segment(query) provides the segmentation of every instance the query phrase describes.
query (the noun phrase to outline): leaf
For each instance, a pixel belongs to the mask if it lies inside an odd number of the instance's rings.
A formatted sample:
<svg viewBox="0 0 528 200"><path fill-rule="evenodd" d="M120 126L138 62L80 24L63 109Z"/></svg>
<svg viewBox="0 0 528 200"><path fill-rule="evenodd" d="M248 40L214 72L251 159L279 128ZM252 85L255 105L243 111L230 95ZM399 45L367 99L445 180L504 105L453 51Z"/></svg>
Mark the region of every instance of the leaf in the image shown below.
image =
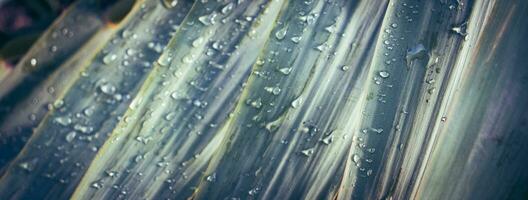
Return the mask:
<svg viewBox="0 0 528 200"><path fill-rule="evenodd" d="M527 98L526 87L528 72L525 59L528 25L524 19L528 2L516 0L507 3L495 1L429 1L407 0L379 1L317 0L301 1L277 0L238 1L137 1L115 29L88 40L26 98L20 98L2 123L2 138L29 138L22 149L5 154L7 165L0 180L0 197L8 199L305 199L522 199L526 196L528 175L525 171ZM45 91L48 86L56 87L56 94L49 96ZM4 142L6 151L12 149L14 142ZM36 112L32 122L23 117ZM56 101L49 111L41 107ZM110 8L108 14L122 15Z"/></svg>

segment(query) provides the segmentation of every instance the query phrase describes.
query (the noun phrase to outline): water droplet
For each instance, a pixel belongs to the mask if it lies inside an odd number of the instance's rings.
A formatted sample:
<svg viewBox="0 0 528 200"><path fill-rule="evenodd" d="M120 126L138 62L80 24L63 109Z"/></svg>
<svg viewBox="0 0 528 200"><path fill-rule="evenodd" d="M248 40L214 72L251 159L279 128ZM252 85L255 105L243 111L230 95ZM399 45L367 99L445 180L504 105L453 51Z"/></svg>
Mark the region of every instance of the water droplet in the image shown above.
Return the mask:
<svg viewBox="0 0 528 200"><path fill-rule="evenodd" d="M71 118L64 116L66 117L56 117L54 120L54 121L63 126L67 126L72 123L72 122Z"/></svg>
<svg viewBox="0 0 528 200"><path fill-rule="evenodd" d="M198 18L198 19L202 24L207 26L212 25L214 25L216 22L217 13L215 12L210 13L212 14L205 15Z"/></svg>
<svg viewBox="0 0 528 200"><path fill-rule="evenodd" d="M35 160L24 162L19 163L18 166L20 168L28 172L34 171L33 170L34 168L37 160L35 158Z"/></svg>
<svg viewBox="0 0 528 200"><path fill-rule="evenodd" d="M163 6L168 9L174 8L178 3L178 0L162 0Z"/></svg>
<svg viewBox="0 0 528 200"><path fill-rule="evenodd" d="M35 58L31 58L30 60L30 64L33 68L34 67L37 65L37 59Z"/></svg>
<svg viewBox="0 0 528 200"><path fill-rule="evenodd" d="M88 117L94 114L95 108L96 107L90 106L92 107L85 108L83 111L84 115Z"/></svg>
<svg viewBox="0 0 528 200"><path fill-rule="evenodd" d="M280 72L285 75L289 75L291 73L292 69L291 67L287 67L279 69Z"/></svg>
<svg viewBox="0 0 528 200"><path fill-rule="evenodd" d="M170 53L165 54L165 53L160 56L160 57L157 61L157 62L159 65L164 67L169 66L173 58L172 54Z"/></svg>
<svg viewBox="0 0 528 200"><path fill-rule="evenodd" d="M407 50L406 59L407 64L409 65L411 62L413 60L421 58L426 55L426 50L424 46L421 44L419 44L415 46L414 47Z"/></svg>
<svg viewBox="0 0 528 200"><path fill-rule="evenodd" d="M193 55L187 55L183 57L182 60L183 63L192 63L194 60L195 56Z"/></svg>
<svg viewBox="0 0 528 200"><path fill-rule="evenodd" d="M336 30L336 26L335 25L331 25L327 27L326 26L325 30L330 33L334 33Z"/></svg>
<svg viewBox="0 0 528 200"><path fill-rule="evenodd" d="M168 121L174 119L176 115L176 113L175 112L171 112L167 114L166 114L164 118L164 119Z"/></svg>
<svg viewBox="0 0 528 200"><path fill-rule="evenodd" d="M377 128L375 128L370 129L374 132L378 133L378 134L383 132L383 129L381 128L375 129Z"/></svg>
<svg viewBox="0 0 528 200"><path fill-rule="evenodd" d="M326 137L322 140L320 141L322 142L327 145L328 145L332 142L334 137L332 136L334 135L331 135Z"/></svg>
<svg viewBox="0 0 528 200"><path fill-rule="evenodd" d="M393 28L397 28L399 26L395 23L392 23L391 26Z"/></svg>
<svg viewBox="0 0 528 200"><path fill-rule="evenodd" d="M199 46L203 43L204 39L201 37L196 38L192 43L193 48L194 47L198 47Z"/></svg>
<svg viewBox="0 0 528 200"><path fill-rule="evenodd" d="M134 49L130 48L129 48L126 50L126 54L129 56L133 56L136 52Z"/></svg>
<svg viewBox="0 0 528 200"><path fill-rule="evenodd" d="M64 101L60 99L56 99L58 100L54 101L53 105L56 109L60 108L64 105Z"/></svg>
<svg viewBox="0 0 528 200"><path fill-rule="evenodd" d="M266 62L264 60L259 58L260 59L257 59L255 64L258 65L262 65Z"/></svg>
<svg viewBox="0 0 528 200"><path fill-rule="evenodd" d="M361 159L359 155L355 154L354 154L352 158L352 160L355 164L356 162L356 165L359 165L360 161L360 159Z"/></svg>
<svg viewBox="0 0 528 200"><path fill-rule="evenodd" d="M103 84L99 87L102 93L103 92L105 94L110 95L114 94L116 91L115 85L114 87L113 85L109 83L104 83L106 84Z"/></svg>
<svg viewBox="0 0 528 200"><path fill-rule="evenodd" d="M95 182L93 182L91 186L91 187L96 189L100 189L104 186L102 184L97 181Z"/></svg>
<svg viewBox="0 0 528 200"><path fill-rule="evenodd" d="M378 73L380 77L385 78L387 78L391 75L386 71L381 71Z"/></svg>
<svg viewBox="0 0 528 200"><path fill-rule="evenodd" d="M327 48L328 50L328 44L327 43L323 43L323 44L317 46L316 48L318 51L322 51L321 52L326 50Z"/></svg>
<svg viewBox="0 0 528 200"><path fill-rule="evenodd" d="M71 142L75 139L76 135L76 132L74 131L72 131L68 133L65 138L67 142Z"/></svg>
<svg viewBox="0 0 528 200"><path fill-rule="evenodd" d="M310 148L302 151L300 152L305 156L309 157L309 156L313 155L314 151L314 148Z"/></svg>
<svg viewBox="0 0 528 200"><path fill-rule="evenodd" d="M93 131L93 127L81 125L82 124L75 124L73 128L73 129L82 133L87 134L91 133Z"/></svg>
<svg viewBox="0 0 528 200"><path fill-rule="evenodd" d="M302 40L302 37L300 36L295 36L297 37L293 37L292 36L291 41L297 44L298 43Z"/></svg>
<svg viewBox="0 0 528 200"><path fill-rule="evenodd" d="M108 54L104 56L103 59L103 63L105 64L109 64L116 60L117 58L118 57L114 54Z"/></svg>
<svg viewBox="0 0 528 200"><path fill-rule="evenodd" d="M262 102L260 98L256 99L258 100L252 101L251 100L250 105L253 107L258 109L262 107Z"/></svg>
<svg viewBox="0 0 528 200"><path fill-rule="evenodd" d="M209 182L214 182L216 179L216 173L214 173L212 174L208 176L207 176L206 180Z"/></svg>
<svg viewBox="0 0 528 200"><path fill-rule="evenodd" d="M56 45L52 45L50 48L50 52L54 53L55 52L59 49L58 48Z"/></svg>
<svg viewBox="0 0 528 200"><path fill-rule="evenodd" d="M254 188L248 191L248 193L250 196L254 196L255 195L259 192L260 188L256 187L258 188Z"/></svg>
<svg viewBox="0 0 528 200"><path fill-rule="evenodd" d="M265 87L264 89L268 92L274 94L274 95L278 95L281 91L282 90L278 87Z"/></svg>
<svg viewBox="0 0 528 200"><path fill-rule="evenodd" d="M341 68L342 71L348 71L350 68L351 67L347 65L343 65Z"/></svg>
<svg viewBox="0 0 528 200"><path fill-rule="evenodd" d="M117 176L117 172L108 170L106 171L105 172L108 177L112 177L112 178Z"/></svg>
<svg viewBox="0 0 528 200"><path fill-rule="evenodd" d="M229 3L221 9L221 13L225 15L226 14L227 14L233 10L234 6L233 2L231 2Z"/></svg>
<svg viewBox="0 0 528 200"><path fill-rule="evenodd" d="M302 101L302 97L298 97L298 98L292 101L291 106L292 108L296 108L300 107L300 104L301 106L303 99Z"/></svg>
<svg viewBox="0 0 528 200"><path fill-rule="evenodd" d="M37 116L33 113L29 115L29 120L34 121L35 121L37 117L35 117Z"/></svg>
<svg viewBox="0 0 528 200"><path fill-rule="evenodd" d="M284 27L276 32L275 35L275 37L279 40L281 40L285 38L288 28L286 25L285 27Z"/></svg>
<svg viewBox="0 0 528 200"><path fill-rule="evenodd" d="M468 33L466 31L467 21L457 26L453 26L450 30L464 37L464 39L468 39L467 38Z"/></svg>

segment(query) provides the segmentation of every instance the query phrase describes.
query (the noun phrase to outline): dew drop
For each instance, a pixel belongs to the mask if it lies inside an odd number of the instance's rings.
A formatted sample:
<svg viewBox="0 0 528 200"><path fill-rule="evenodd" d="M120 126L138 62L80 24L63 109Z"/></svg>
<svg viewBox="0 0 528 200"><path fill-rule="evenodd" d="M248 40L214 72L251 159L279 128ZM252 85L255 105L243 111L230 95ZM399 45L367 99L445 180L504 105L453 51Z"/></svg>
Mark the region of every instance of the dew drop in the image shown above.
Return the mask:
<svg viewBox="0 0 528 200"><path fill-rule="evenodd" d="M37 60L36 58L31 58L30 60L30 64L33 68L34 67L36 66L38 61Z"/></svg>
<svg viewBox="0 0 528 200"><path fill-rule="evenodd" d="M213 12L213 13L199 17L198 19L202 24L207 26L212 25L214 25L216 22L217 13L215 12Z"/></svg>
<svg viewBox="0 0 528 200"><path fill-rule="evenodd" d="M176 115L176 113L175 112L171 112L167 114L166 114L164 118L164 119L168 121L174 119Z"/></svg>
<svg viewBox="0 0 528 200"><path fill-rule="evenodd" d="M298 98L292 101L291 106L292 108L296 108L300 107L300 106L302 103L302 97L298 97Z"/></svg>
<svg viewBox="0 0 528 200"><path fill-rule="evenodd" d="M381 71L378 73L380 77L385 78L387 78L391 75L386 71Z"/></svg>
<svg viewBox="0 0 528 200"><path fill-rule="evenodd" d="M104 83L106 84L103 84L99 87L102 93L109 95L111 95L115 93L116 91L115 85L114 87L113 85L109 83Z"/></svg>
<svg viewBox="0 0 528 200"><path fill-rule="evenodd" d="M265 87L264 89L268 92L274 94L274 95L278 95L281 91L282 90L278 87Z"/></svg>
<svg viewBox="0 0 528 200"><path fill-rule="evenodd" d="M279 40L281 40L285 38L288 28L286 25L285 27L284 27L276 32L275 35L275 37Z"/></svg>
<svg viewBox="0 0 528 200"><path fill-rule="evenodd" d="M291 73L292 69L291 67L287 67L279 69L280 72L285 75L289 75Z"/></svg>
<svg viewBox="0 0 528 200"><path fill-rule="evenodd" d="M314 148L310 148L302 151L300 152L305 156L309 157L309 156L313 155L314 151Z"/></svg>
<svg viewBox="0 0 528 200"><path fill-rule="evenodd" d="M162 3L165 8L169 9L173 8L178 4L178 0L162 0Z"/></svg>
<svg viewBox="0 0 528 200"><path fill-rule="evenodd" d="M302 37L300 36L295 36L297 37L293 37L292 36L291 41L297 44L298 43L302 40Z"/></svg>
<svg viewBox="0 0 528 200"><path fill-rule="evenodd" d="M66 136L65 139L67 142L71 142L75 139L76 135L76 132L74 131L69 132Z"/></svg>
<svg viewBox="0 0 528 200"><path fill-rule="evenodd" d="M105 64L109 64L116 60L117 58L118 57L114 54L108 54L104 56L103 59L103 63Z"/></svg>
<svg viewBox="0 0 528 200"><path fill-rule="evenodd" d="M231 2L229 3L221 9L221 13L225 15L226 14L227 14L233 10L234 6L233 2Z"/></svg>
<svg viewBox="0 0 528 200"><path fill-rule="evenodd" d="M199 37L193 41L192 44L193 47L197 47L201 45L203 43L204 39L201 37Z"/></svg>

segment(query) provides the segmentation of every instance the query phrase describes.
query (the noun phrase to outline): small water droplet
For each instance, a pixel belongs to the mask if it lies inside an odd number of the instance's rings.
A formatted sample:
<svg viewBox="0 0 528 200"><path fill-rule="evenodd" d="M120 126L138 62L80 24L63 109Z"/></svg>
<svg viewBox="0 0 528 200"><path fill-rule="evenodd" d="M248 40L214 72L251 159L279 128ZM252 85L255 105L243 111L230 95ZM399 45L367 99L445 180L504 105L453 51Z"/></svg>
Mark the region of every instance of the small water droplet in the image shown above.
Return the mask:
<svg viewBox="0 0 528 200"><path fill-rule="evenodd" d="M202 23L202 24L207 26L214 25L216 22L217 13L216 12L212 12L212 13L207 15L201 16L197 19Z"/></svg>
<svg viewBox="0 0 528 200"><path fill-rule="evenodd" d="M265 87L264 89L268 92L274 94L274 95L278 95L281 91L282 90L278 87Z"/></svg>
<svg viewBox="0 0 528 200"><path fill-rule="evenodd" d="M214 182L216 179L216 173L214 173L212 174L208 176L207 176L206 180L209 182Z"/></svg>
<svg viewBox="0 0 528 200"><path fill-rule="evenodd" d="M359 155L355 154L354 154L352 158L352 160L355 164L356 162L356 165L359 165L360 161L360 159L361 159Z"/></svg>
<svg viewBox="0 0 528 200"><path fill-rule="evenodd" d="M164 119L168 121L174 119L176 115L176 113L175 112L171 112L167 114L166 114L164 118Z"/></svg>
<svg viewBox="0 0 528 200"><path fill-rule="evenodd" d="M221 13L225 15L226 14L227 14L233 10L234 6L233 2L230 2L221 9Z"/></svg>
<svg viewBox="0 0 528 200"><path fill-rule="evenodd" d="M280 72L285 75L289 75L291 73L292 69L291 67L287 67L279 69Z"/></svg>
<svg viewBox="0 0 528 200"><path fill-rule="evenodd" d="M36 58L31 58L30 60L30 64L33 68L34 67L36 66L38 61L37 60Z"/></svg>
<svg viewBox="0 0 528 200"><path fill-rule="evenodd" d="M104 56L103 59L103 63L105 64L109 64L116 60L117 58L118 57L114 54L108 54Z"/></svg>
<svg viewBox="0 0 528 200"><path fill-rule="evenodd" d="M136 52L134 49L130 48L129 47L126 51L126 55L131 56L133 56Z"/></svg>
<svg viewBox="0 0 528 200"><path fill-rule="evenodd" d="M406 61L408 65L411 64L411 61L417 59L421 58L426 55L426 50L424 46L421 44L417 44L417 45L407 50L406 59Z"/></svg>
<svg viewBox="0 0 528 200"><path fill-rule="evenodd" d="M165 8L169 9L173 8L178 4L178 0L162 0L162 3Z"/></svg>
<svg viewBox="0 0 528 200"><path fill-rule="evenodd" d="M97 182L93 182L91 186L93 188L97 189L101 189L103 186L100 182L96 181Z"/></svg>
<svg viewBox="0 0 528 200"><path fill-rule="evenodd" d="M57 117L53 120L56 122L60 125L65 126L67 126L72 123L72 122L71 118L65 116L63 117Z"/></svg>
<svg viewBox="0 0 528 200"><path fill-rule="evenodd" d="M250 105L253 107L258 109L262 107L262 102L260 98L257 98L259 99L250 102Z"/></svg>
<svg viewBox="0 0 528 200"><path fill-rule="evenodd" d="M385 78L387 78L391 75L386 71L381 71L378 73L380 77Z"/></svg>
<svg viewBox="0 0 528 200"><path fill-rule="evenodd" d="M292 36L291 41L297 44L298 43L302 40L302 37L300 36L295 36L297 37L293 37Z"/></svg>
<svg viewBox="0 0 528 200"><path fill-rule="evenodd" d="M275 35L275 37L279 40L281 40L285 38L288 28L286 25L285 27L284 27L276 32Z"/></svg>
<svg viewBox="0 0 528 200"><path fill-rule="evenodd" d="M104 83L106 84L103 84L99 87L102 93L109 95L111 95L115 93L116 91L115 85L114 87L113 85L109 83Z"/></svg>
<svg viewBox="0 0 528 200"><path fill-rule="evenodd" d="M314 151L314 148L310 148L302 151L300 152L305 156L309 157L309 156L313 155Z"/></svg>
<svg viewBox="0 0 528 200"><path fill-rule="evenodd" d="M56 45L52 45L50 48L50 52L54 53L55 52L59 49L58 48Z"/></svg>
<svg viewBox="0 0 528 200"><path fill-rule="evenodd" d="M76 132L74 131L72 131L68 133L65 138L67 142L71 142L75 139L76 135Z"/></svg>
<svg viewBox="0 0 528 200"><path fill-rule="evenodd" d="M300 107L300 104L301 106L303 99L302 101L302 97L298 97L298 98L292 101L291 106L292 108L296 108Z"/></svg>
<svg viewBox="0 0 528 200"><path fill-rule="evenodd" d="M203 37L199 37L197 38L192 42L192 46L195 47L196 47L200 46L203 42L204 41Z"/></svg>
<svg viewBox="0 0 528 200"><path fill-rule="evenodd" d="M334 135L331 135L326 137L322 140L321 140L324 144L328 145L332 142L334 137L332 136Z"/></svg>

